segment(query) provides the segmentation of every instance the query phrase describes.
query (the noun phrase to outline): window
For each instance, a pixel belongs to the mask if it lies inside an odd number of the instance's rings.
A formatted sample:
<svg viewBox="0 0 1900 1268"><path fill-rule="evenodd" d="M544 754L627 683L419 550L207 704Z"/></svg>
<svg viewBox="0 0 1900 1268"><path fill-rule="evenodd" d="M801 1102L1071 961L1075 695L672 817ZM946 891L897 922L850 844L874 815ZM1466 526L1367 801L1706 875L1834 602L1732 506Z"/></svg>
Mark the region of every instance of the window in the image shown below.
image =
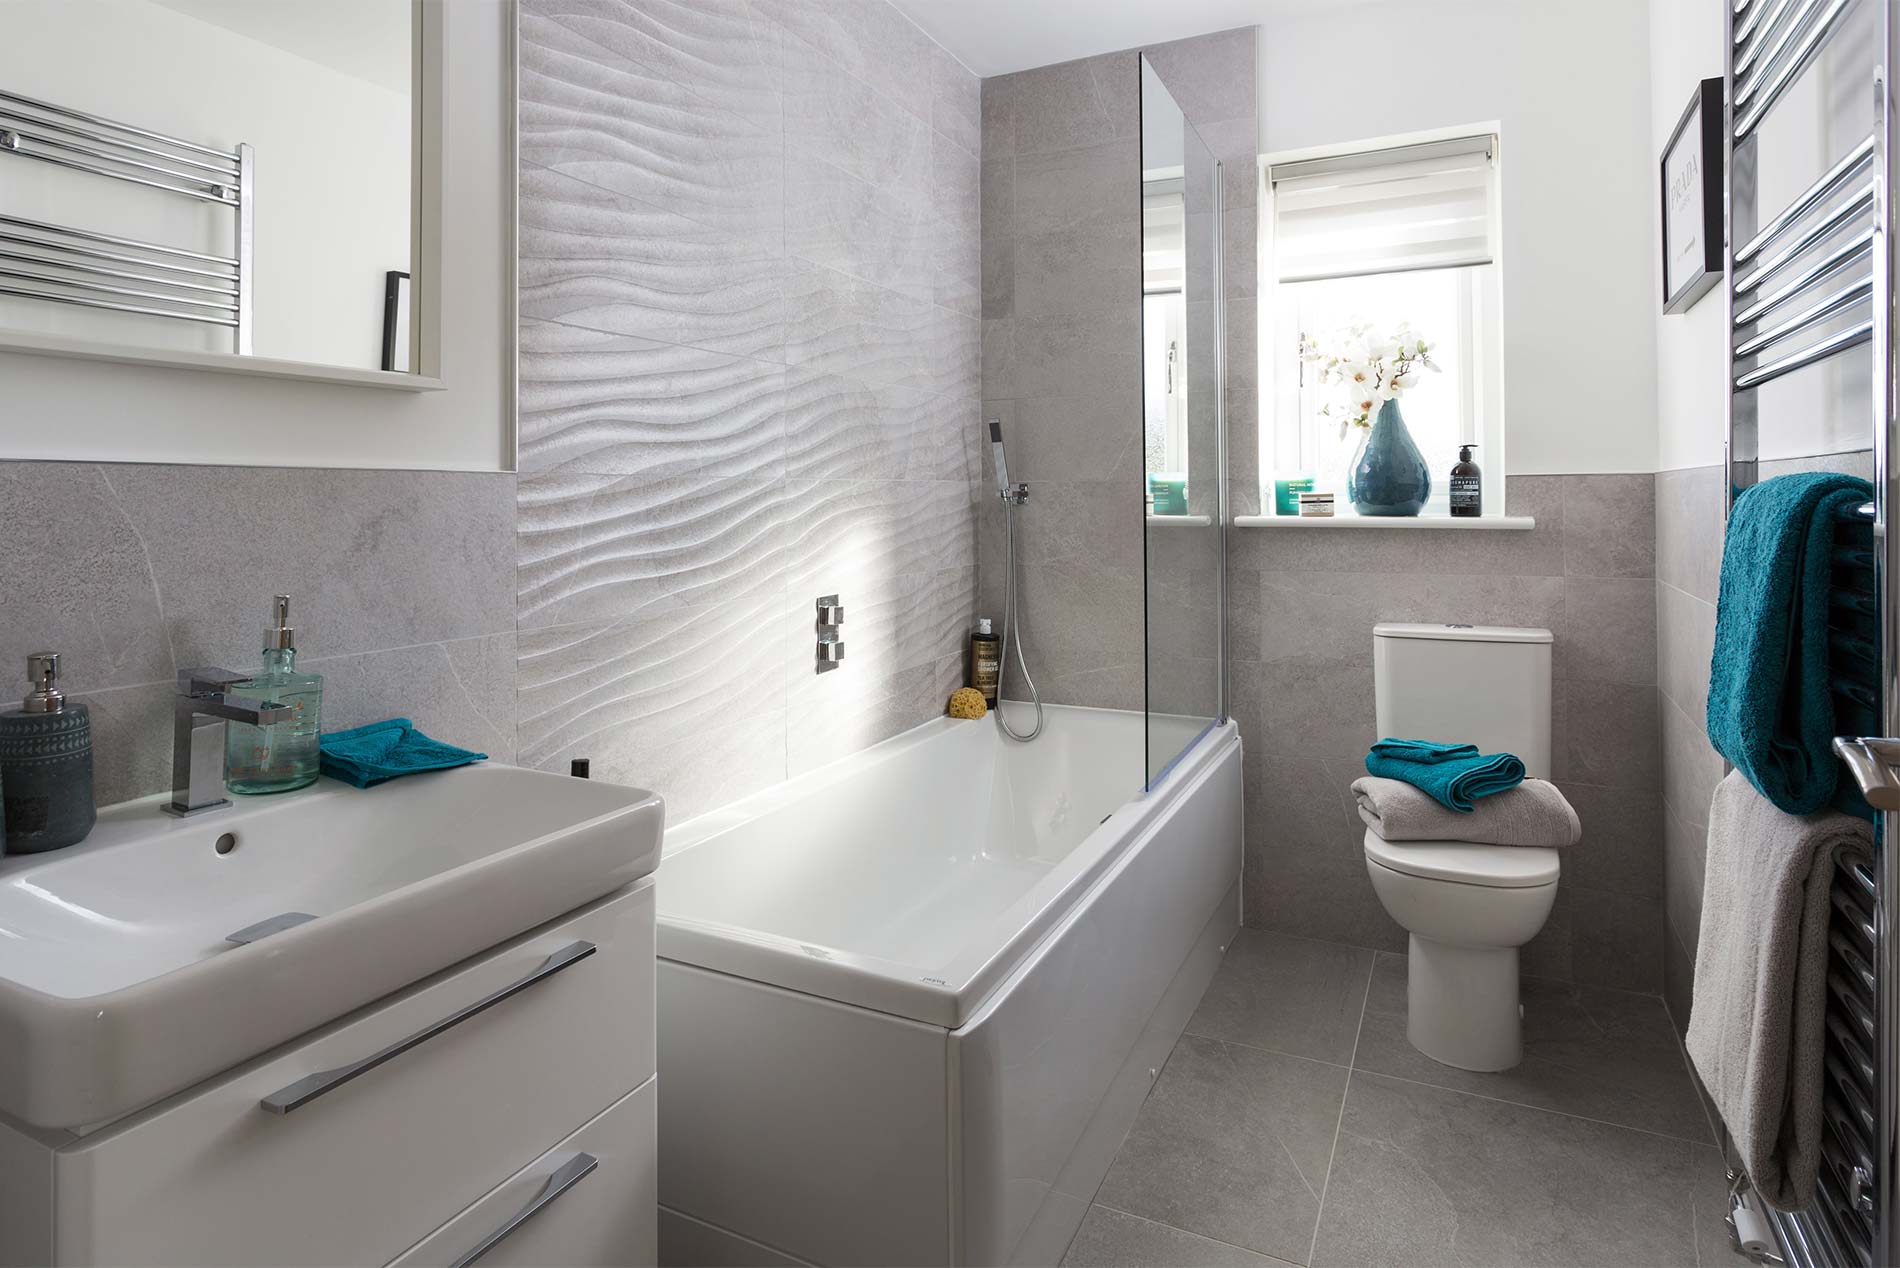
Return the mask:
<svg viewBox="0 0 1900 1268"><path fill-rule="evenodd" d="M1316 489L1334 492L1342 513L1348 513L1346 475L1365 430L1342 423L1343 392L1317 381L1316 367L1301 359L1302 340L1335 341L1349 328L1368 325L1376 335L1406 328L1426 340L1439 373L1425 373L1399 397L1405 420L1434 477L1424 515L1447 515L1449 474L1461 444L1474 444L1485 475L1485 513L1502 514L1504 472L1495 133L1481 133L1406 144L1367 142L1350 151L1265 163L1271 203L1268 251L1270 285L1261 326L1272 333L1262 355L1272 382L1272 408L1263 418L1262 454L1268 491L1274 479L1310 477Z"/></svg>

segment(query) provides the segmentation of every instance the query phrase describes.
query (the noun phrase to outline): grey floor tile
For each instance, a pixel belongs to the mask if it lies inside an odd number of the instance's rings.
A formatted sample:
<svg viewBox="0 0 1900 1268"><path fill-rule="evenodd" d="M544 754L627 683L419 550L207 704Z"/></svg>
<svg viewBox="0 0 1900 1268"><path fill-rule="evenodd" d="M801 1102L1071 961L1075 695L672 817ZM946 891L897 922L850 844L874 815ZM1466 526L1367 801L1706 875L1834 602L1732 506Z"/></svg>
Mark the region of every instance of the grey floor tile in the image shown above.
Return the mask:
<svg viewBox="0 0 1900 1268"><path fill-rule="evenodd" d="M1151 1268L1156 1265L1168 1265L1174 1268L1273 1268L1286 1262L1097 1205L1091 1207L1062 1261L1063 1268Z"/></svg>
<svg viewBox="0 0 1900 1268"><path fill-rule="evenodd" d="M1525 1057L1519 1067L1499 1073L1468 1072L1435 1062L1412 1047L1406 1036L1406 958L1382 953L1374 971L1354 1068L1709 1144L1712 1138L1666 1011L1659 997L1532 978L1523 980Z"/></svg>
<svg viewBox="0 0 1900 1268"><path fill-rule="evenodd" d="M1236 937L1186 1029L1190 1033L1343 1065L1350 1063L1375 952L1367 949L1292 937L1260 930L1242 929Z"/></svg>
<svg viewBox="0 0 1900 1268"><path fill-rule="evenodd" d="M1282 1259L1304 1263L1310 1246L1348 1072L1340 1067L1188 1035L1177 1045L1096 1197L1100 1204Z"/></svg>
<svg viewBox="0 0 1900 1268"><path fill-rule="evenodd" d="M1353 1073L1313 1257L1314 1266L1503 1268L1591 1264L1689 1267L1698 1263L1698 1195L1708 1193L1713 1147L1360 1072Z"/></svg>

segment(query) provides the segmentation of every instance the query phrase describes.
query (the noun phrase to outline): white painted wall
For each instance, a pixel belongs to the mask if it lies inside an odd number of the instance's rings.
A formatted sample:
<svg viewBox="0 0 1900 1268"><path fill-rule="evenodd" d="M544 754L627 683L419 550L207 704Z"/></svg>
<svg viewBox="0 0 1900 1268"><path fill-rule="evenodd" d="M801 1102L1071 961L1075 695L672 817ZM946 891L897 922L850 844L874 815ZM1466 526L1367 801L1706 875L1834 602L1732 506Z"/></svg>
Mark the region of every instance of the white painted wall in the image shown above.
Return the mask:
<svg viewBox="0 0 1900 1268"><path fill-rule="evenodd" d="M1868 28L1844 32L1771 114L1757 142L1760 209L1771 214L1789 203L1834 161L1865 137L1872 124L1873 6L1863 4L1855 18ZM1723 460L1723 374L1726 355L1722 294L1718 287L1686 314L1659 317L1656 324L1658 470L1719 464ZM1851 353L1768 386L1760 392L1759 456L1768 460L1866 449L1871 435L1870 362L1864 353ZM1651 66L1651 151L1659 156L1699 79L1723 74L1724 0L1650 0ZM1652 209L1652 240L1660 242L1660 207ZM1660 263L1650 285L1660 294Z"/></svg>
<svg viewBox="0 0 1900 1268"><path fill-rule="evenodd" d="M162 368L25 353L0 353L0 458L505 471L514 466L514 6L510 0L423 0L442 16L444 76L440 169L430 201L441 206L440 376L447 390L423 393L240 376L199 369ZM338 170L331 181L341 195L353 177Z"/></svg>
<svg viewBox="0 0 1900 1268"><path fill-rule="evenodd" d="M1288 15L1262 11L1259 53L1261 147L1267 153L1495 120L1501 123L1505 401L1509 471L1514 475L1652 471L1657 456L1656 321L1651 204L1659 198L1652 152L1648 44L1650 17L1646 0L1407 0Z"/></svg>
<svg viewBox="0 0 1900 1268"><path fill-rule="evenodd" d="M385 271L410 269L412 102L401 93L146 0L7 0L8 39L0 42L0 78L12 91L225 149L247 142L256 150L254 355L368 369L380 367ZM0 209L41 220L226 255L233 253L236 211L86 173L23 160L9 162L0 191ZM0 299L0 326L147 346L230 352L234 342L225 328L18 299ZM217 67L216 74L184 74L189 67ZM380 0L406 14L408 0Z"/></svg>

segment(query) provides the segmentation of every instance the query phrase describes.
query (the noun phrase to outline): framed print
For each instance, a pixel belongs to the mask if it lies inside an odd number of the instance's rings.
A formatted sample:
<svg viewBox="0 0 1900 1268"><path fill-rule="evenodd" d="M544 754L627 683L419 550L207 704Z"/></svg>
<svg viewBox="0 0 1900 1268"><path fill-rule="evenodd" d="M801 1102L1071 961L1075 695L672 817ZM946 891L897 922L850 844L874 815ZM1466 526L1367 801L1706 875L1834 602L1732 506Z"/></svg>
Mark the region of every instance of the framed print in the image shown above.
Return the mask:
<svg viewBox="0 0 1900 1268"><path fill-rule="evenodd" d="M1661 160L1663 279L1664 313L1675 314L1687 311L1720 280L1724 269L1724 107L1722 78L1702 80L1669 141Z"/></svg>

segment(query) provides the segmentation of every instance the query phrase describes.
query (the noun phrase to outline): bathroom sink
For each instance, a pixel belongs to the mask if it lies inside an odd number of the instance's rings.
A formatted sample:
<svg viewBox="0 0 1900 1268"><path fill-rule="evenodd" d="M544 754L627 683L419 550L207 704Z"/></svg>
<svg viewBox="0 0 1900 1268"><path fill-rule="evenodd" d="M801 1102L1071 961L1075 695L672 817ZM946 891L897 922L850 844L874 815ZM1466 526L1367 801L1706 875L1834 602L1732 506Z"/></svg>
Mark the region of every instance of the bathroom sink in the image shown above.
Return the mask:
<svg viewBox="0 0 1900 1268"><path fill-rule="evenodd" d="M64 851L0 859L0 1110L40 1127L79 1127L99 1123L159 1099L651 873L659 859L663 812L660 798L641 790L495 764L413 776L363 791L325 779L308 790L239 802L234 808L180 820L162 813L163 795L103 811L88 841Z"/></svg>

